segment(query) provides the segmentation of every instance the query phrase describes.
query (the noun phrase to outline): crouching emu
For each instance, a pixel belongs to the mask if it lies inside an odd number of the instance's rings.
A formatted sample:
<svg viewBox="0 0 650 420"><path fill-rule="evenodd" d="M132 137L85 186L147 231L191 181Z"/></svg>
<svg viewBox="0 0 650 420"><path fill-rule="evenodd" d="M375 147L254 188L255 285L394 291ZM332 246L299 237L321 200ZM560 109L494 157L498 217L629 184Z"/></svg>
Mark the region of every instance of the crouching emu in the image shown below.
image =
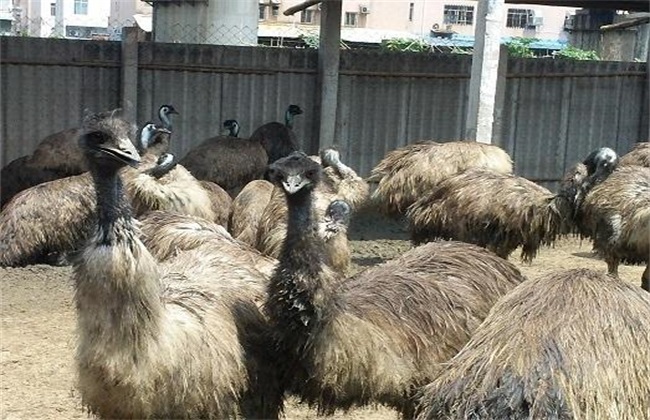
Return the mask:
<svg viewBox="0 0 650 420"><path fill-rule="evenodd" d="M280 367L289 390L323 413L374 403L381 403L396 409L408 419L413 415L415 390L435 378L442 362L447 361L460 349L487 314L494 302L523 279L515 266L485 250L472 245L454 242L437 242L413 249L395 260L368 270L351 278L344 278L334 273L324 261L324 244L315 215L314 192L322 176L322 167L302 153L296 152L269 166L269 178L285 192L289 215L287 231L276 270L270 281L265 309L276 335L277 345L283 357ZM332 213L346 212L347 203L336 201L329 207Z"/></svg>
<svg viewBox="0 0 650 420"><path fill-rule="evenodd" d="M427 141L413 144L391 151L374 167L367 182L377 182L377 187L371 197L382 212L392 217L402 218L408 207L424 195L434 190L438 184L449 177L473 168L480 168L510 175L513 171L512 158L499 146L468 141L458 141L443 143Z"/></svg>
<svg viewBox="0 0 650 420"><path fill-rule="evenodd" d="M585 269L575 269L555 273L522 283L498 302L467 344L447 365L443 373L432 383L423 388L418 420L449 419L556 419L560 420L579 419L650 419L650 302L650 295L639 288L604 274Z"/></svg>
<svg viewBox="0 0 650 420"><path fill-rule="evenodd" d="M124 193L119 173L121 167L139 163L139 155L125 134L125 121L115 118L89 119L84 121L85 133L80 139L94 183L97 197L97 221L87 243L74 258L73 269L79 340L76 358L82 402L91 412L107 418L231 418L241 414L256 418L277 417L281 399L279 394L267 389L273 382L273 376L264 376L265 369L274 364L273 352L266 340L266 324L255 303L263 294L263 278L244 267L226 266L223 261L213 262L210 253L189 251L161 267L138 238L138 231Z"/></svg>
<svg viewBox="0 0 650 420"><path fill-rule="evenodd" d="M573 218L580 200L596 185L608 176L615 166L617 156L611 149L599 149L585 160L582 171L570 171L573 176L567 176L557 194L522 177L485 170L471 170L451 177L440 183L437 189L416 201L407 211L412 241L417 244L438 239L455 239L484 246L506 259L517 247L522 246L521 258L527 262L532 261L541 246L553 244L560 235L571 233L574 229Z"/></svg>

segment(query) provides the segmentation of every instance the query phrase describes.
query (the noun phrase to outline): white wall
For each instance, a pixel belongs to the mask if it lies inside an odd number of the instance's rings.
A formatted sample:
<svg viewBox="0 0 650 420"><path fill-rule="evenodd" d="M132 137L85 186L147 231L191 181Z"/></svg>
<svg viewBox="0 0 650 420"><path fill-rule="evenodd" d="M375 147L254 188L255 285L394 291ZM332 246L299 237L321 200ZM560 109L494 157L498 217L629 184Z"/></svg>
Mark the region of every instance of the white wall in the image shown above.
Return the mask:
<svg viewBox="0 0 650 420"><path fill-rule="evenodd" d="M153 28L155 41L164 42L198 43L228 45L257 45L258 9L258 0L209 0L209 4L201 3L165 4L157 3L154 8Z"/></svg>

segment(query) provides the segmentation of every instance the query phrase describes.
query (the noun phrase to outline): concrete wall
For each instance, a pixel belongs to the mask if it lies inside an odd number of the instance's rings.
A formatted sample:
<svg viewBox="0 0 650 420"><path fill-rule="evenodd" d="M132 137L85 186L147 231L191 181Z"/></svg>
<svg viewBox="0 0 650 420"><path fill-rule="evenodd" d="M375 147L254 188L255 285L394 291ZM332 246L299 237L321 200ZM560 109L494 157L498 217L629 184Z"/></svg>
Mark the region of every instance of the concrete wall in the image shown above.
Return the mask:
<svg viewBox="0 0 650 420"><path fill-rule="evenodd" d="M175 119L172 152L182 155L206 138L217 133L224 119L237 118L242 126L241 136L248 136L262 123L281 120L289 103L299 104L306 112L295 119L295 130L306 152L318 150L317 50L148 43L137 44L137 74L131 86L122 87L121 44L117 42L0 37L0 148L2 165L31 152L42 138L54 132L78 125L84 109L103 110L121 105L120 91L136 95L138 124L154 119L158 106L171 102L182 114ZM597 62L576 62L546 59L509 59L506 83L506 100L499 143L514 157L517 173L553 188L566 168L597 147L608 145L623 154L637 141L648 141L648 77L645 63ZM443 141L463 139L472 56L402 54L367 51L343 51L341 58L340 100L336 124L337 143L346 162L365 176L388 150L423 139Z"/></svg>

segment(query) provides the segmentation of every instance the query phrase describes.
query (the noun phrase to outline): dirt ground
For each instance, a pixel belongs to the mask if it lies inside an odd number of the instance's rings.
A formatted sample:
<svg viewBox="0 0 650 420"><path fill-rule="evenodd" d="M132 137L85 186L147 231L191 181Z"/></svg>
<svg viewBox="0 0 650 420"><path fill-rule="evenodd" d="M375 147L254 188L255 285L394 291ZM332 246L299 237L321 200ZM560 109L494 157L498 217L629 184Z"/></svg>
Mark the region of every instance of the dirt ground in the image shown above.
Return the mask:
<svg viewBox="0 0 650 420"><path fill-rule="evenodd" d="M39 265L16 269L0 269L0 310L2 321L0 333L0 419L80 419L89 417L82 411L78 393L74 385L74 367L73 363L75 316L73 304L73 289L70 278L70 268ZM396 256L410 248L403 231L399 225L373 219L367 219L352 225L350 232L353 248L353 262L356 271ZM554 248L544 248L530 266L519 263L515 254L512 258L527 276L533 277L558 269L585 267L606 271L606 265L591 254L589 242L580 243L576 238L560 241ZM380 407L355 410L337 415L333 419L376 420L397 419L395 412ZM315 412L292 400L287 407L286 418L302 420L316 418ZM621 265L620 272L622 279L639 285L643 267Z"/></svg>

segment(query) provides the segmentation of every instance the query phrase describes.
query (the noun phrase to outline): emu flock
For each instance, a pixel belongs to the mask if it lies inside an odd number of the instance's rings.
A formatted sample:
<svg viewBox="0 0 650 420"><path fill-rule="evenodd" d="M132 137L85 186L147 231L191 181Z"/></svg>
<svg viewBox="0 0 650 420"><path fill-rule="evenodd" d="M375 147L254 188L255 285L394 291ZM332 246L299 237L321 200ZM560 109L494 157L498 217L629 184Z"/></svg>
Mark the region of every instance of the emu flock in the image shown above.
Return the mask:
<svg viewBox="0 0 650 420"><path fill-rule="evenodd" d="M390 406L406 419L650 419L650 144L642 141L621 158L611 148L599 148L569 169L556 194L514 173L512 159L498 146L465 141L423 141L389 152L365 180L342 161L338 150L327 149L312 157L304 153L292 127L302 108L292 104L286 110L285 121L263 124L248 138L239 138L239 121L227 120L220 134L205 140L180 160L169 152L177 110L167 103L159 108L159 123L147 122L139 128L118 109L84 115L80 127L47 136L32 154L15 160L2 169L2 210L0 214L0 267L42 263L71 265L77 321L76 382L84 408L102 418L282 418L286 397L295 396L324 415L372 404ZM354 214L370 207L407 223L413 247L399 257L350 276L351 252L347 231ZM607 262L608 272L574 268L528 280L507 257L519 247L523 261L532 261L540 248L572 234L591 241L595 252ZM618 278L619 264L646 264L640 287Z"/></svg>

